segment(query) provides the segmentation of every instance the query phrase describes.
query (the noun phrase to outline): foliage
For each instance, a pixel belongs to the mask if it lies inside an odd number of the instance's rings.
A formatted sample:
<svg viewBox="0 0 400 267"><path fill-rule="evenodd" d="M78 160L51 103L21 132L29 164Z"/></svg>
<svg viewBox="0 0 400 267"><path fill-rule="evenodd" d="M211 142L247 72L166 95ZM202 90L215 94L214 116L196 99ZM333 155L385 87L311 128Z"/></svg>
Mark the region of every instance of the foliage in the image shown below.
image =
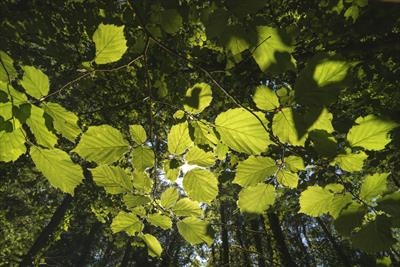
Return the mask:
<svg viewBox="0 0 400 267"><path fill-rule="evenodd" d="M245 5L239 1L121 1L117 3L69 1L52 3L46 8L35 2L25 3L9 0L0 5L5 10L18 9L23 16L4 16L4 41L0 49L0 170L21 166L48 181L44 194L40 188L44 180L31 179L36 192L31 197L32 223L37 217L43 220L45 210L38 207L35 199L45 194L43 205L54 206L54 186L59 194L72 195L74 199L72 214L76 228L63 213L64 227L59 225L56 233L46 234L51 238L32 256L25 246L15 253L35 264L51 262L49 254L59 253L69 240L65 235L73 231L87 233L79 236L87 246L78 259L69 258L64 265L81 265L89 261L95 262L99 254L113 266L113 257L122 259L122 263L184 265L195 258L202 265L235 264L234 257L246 265L256 262L248 253L256 253L258 265L284 265L290 257L301 260L301 264L335 266L339 262L348 266L386 257L397 263L399 214L398 148L398 106L400 95L394 92L398 83L398 43L391 52L381 47L381 40L385 46L400 29L399 18L371 13L381 4L362 1L319 1L307 3L250 1ZM18 176L14 185L9 185L11 174L4 172L6 182L1 191L20 196L14 188L24 185ZM315 247L326 238L338 256L322 256ZM369 27L368 16L382 20L382 29L374 33ZM266 235L250 237L243 234L246 229ZM2 214L1 221L12 221L18 227L18 216L9 219ZM5 258L0 265L16 264L19 260ZM377 54L375 59L366 54L364 45ZM15 239L11 245L3 244L5 252L20 241ZM100 248L104 243L119 256ZM300 257L309 251L314 259ZM341 250L343 246L349 249L347 257ZM105 229L96 235L99 226ZM142 253L144 245L149 256ZM316 231L316 221L322 230ZM331 20L338 27L330 27ZM219 256L214 255L219 245ZM233 253L237 247L242 253Z"/></svg>

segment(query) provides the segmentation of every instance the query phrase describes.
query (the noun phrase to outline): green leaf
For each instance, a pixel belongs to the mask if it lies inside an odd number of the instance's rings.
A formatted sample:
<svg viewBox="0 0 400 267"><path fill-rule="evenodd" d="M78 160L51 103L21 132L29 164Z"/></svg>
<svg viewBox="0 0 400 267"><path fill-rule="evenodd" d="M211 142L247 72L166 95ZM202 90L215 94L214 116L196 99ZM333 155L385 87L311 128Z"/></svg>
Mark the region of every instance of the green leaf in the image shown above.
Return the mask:
<svg viewBox="0 0 400 267"><path fill-rule="evenodd" d="M188 198L183 198L178 201L177 201L175 205L172 209L176 216L193 216L197 217L202 215L202 211L199 206L199 204L197 201L193 201Z"/></svg>
<svg viewBox="0 0 400 267"><path fill-rule="evenodd" d="M14 62L12 58L6 53L4 51L0 50L0 81L7 83L14 80L17 77L17 73L14 67Z"/></svg>
<svg viewBox="0 0 400 267"><path fill-rule="evenodd" d="M67 110L59 104L55 103L48 102L43 105L43 108L46 113L52 117L53 121L53 125L56 131L69 140L74 142L77 136L81 133L81 129L79 127L77 123L78 122L78 118L74 113Z"/></svg>
<svg viewBox="0 0 400 267"><path fill-rule="evenodd" d="M31 146L30 153L32 159L35 165L40 172L49 180L50 184L66 193L73 195L75 187L80 184L83 179L83 172L81 168L78 164L74 164L67 153L61 150L57 149L42 149L35 146Z"/></svg>
<svg viewBox="0 0 400 267"><path fill-rule="evenodd" d="M161 18L160 24L163 30L168 33L171 34L175 34L182 26L182 18L178 11L174 9L166 9L168 10L164 10L161 14Z"/></svg>
<svg viewBox="0 0 400 267"><path fill-rule="evenodd" d="M261 124L267 125L268 123L264 116L264 114L260 112L253 112L259 119L259 120L247 110L240 108L235 108L219 114L215 120L216 128L221 137L221 140L232 149L239 152L243 152L249 154L259 154L266 151L268 147L272 143L269 138L269 134Z"/></svg>
<svg viewBox="0 0 400 267"><path fill-rule="evenodd" d="M267 157L255 156L250 156L249 158L243 161L238 164L235 177L233 183L239 184L243 187L245 187L258 184L258 183L263 181L270 176L274 175L277 170L276 162L271 158Z"/></svg>
<svg viewBox="0 0 400 267"><path fill-rule="evenodd" d="M168 135L168 150L171 154L175 154L177 155L181 154L188 148L193 144L189 134L189 130L187 122L184 122L179 124L172 126Z"/></svg>
<svg viewBox="0 0 400 267"><path fill-rule="evenodd" d="M101 165L91 170L90 168L94 182L99 186L104 187L107 193L114 194L124 193L133 191L133 185L131 180L125 170L120 167L116 166Z"/></svg>
<svg viewBox="0 0 400 267"><path fill-rule="evenodd" d="M146 220L150 223L165 230L169 229L172 227L172 223L171 219L167 216L160 214L156 213L154 214L150 214L148 215Z"/></svg>
<svg viewBox="0 0 400 267"><path fill-rule="evenodd" d="M297 156L289 156L284 159L284 163L286 168L293 172L296 172L305 170L305 167L304 162L302 158Z"/></svg>
<svg viewBox="0 0 400 267"><path fill-rule="evenodd" d="M151 167L154 165L154 161L155 157L154 153L152 149L147 147L140 146L135 148L132 151L132 161L133 165L137 170L144 171L146 168Z"/></svg>
<svg viewBox="0 0 400 267"><path fill-rule="evenodd" d="M364 207L356 202L352 202L349 206L343 209L339 216L335 219L334 224L334 225L336 229L342 236L348 237L352 234L351 233L356 227L361 225L366 211L365 207Z"/></svg>
<svg viewBox="0 0 400 267"><path fill-rule="evenodd" d="M73 151L79 154L80 156L89 161L93 161L99 164L109 164L114 162L118 160L129 150L129 146L128 142L124 139L121 133L116 129L108 125L101 125L99 126L90 126L86 132L82 136L77 146Z"/></svg>
<svg viewBox="0 0 400 267"><path fill-rule="evenodd" d="M184 104L184 110L188 112L193 114L197 114L202 112L205 108L209 106L212 100L212 91L210 85L209 85L205 83L198 83L193 86L194 87L189 88L186 92Z"/></svg>
<svg viewBox="0 0 400 267"><path fill-rule="evenodd" d="M275 191L274 186L261 183L255 186L250 186L241 190L238 196L238 201L237 203L239 208L242 213L250 213L261 214L270 206L274 204L275 200Z"/></svg>
<svg viewBox="0 0 400 267"><path fill-rule="evenodd" d="M135 142L138 144L143 144L147 139L147 135L145 130L143 127L143 126L135 124L136 125L130 125L129 127L130 135L134 142Z"/></svg>
<svg viewBox="0 0 400 267"><path fill-rule="evenodd" d="M337 144L336 140L333 135L323 130L315 130L309 133L309 139L312 143L312 145L315 150L319 155L330 158L334 157L336 154L337 148Z"/></svg>
<svg viewBox="0 0 400 267"><path fill-rule="evenodd" d="M206 152L198 147L194 146L189 149L189 150L185 156L185 160L186 160L188 164L195 165L197 165L205 167L210 167L214 165L215 163L215 157L213 153L211 152Z"/></svg>
<svg viewBox="0 0 400 267"><path fill-rule="evenodd" d="M208 145L213 146L219 142L219 141L213 130L209 125L209 123L203 120L198 120L200 121L194 121L190 124L193 128L194 142L199 145Z"/></svg>
<svg viewBox="0 0 400 267"><path fill-rule="evenodd" d="M148 254L152 257L161 257L162 252L163 250L161 245L157 239L157 238L150 234L145 234L140 236L147 246L148 250Z"/></svg>
<svg viewBox="0 0 400 267"><path fill-rule="evenodd" d="M34 105L31 105L30 116L26 121L26 123L35 137L37 143L48 148L52 148L57 142L57 137L47 128L45 119L44 114L44 110Z"/></svg>
<svg viewBox="0 0 400 267"><path fill-rule="evenodd" d="M171 159L173 160L166 160L163 165L166 178L172 182L176 182L175 181L178 177L180 172L179 165L179 164L176 159Z"/></svg>
<svg viewBox="0 0 400 267"><path fill-rule="evenodd" d="M316 83L318 87L324 87L333 84L341 82L346 79L350 66L351 65L344 61L332 60L324 60L316 66L313 75L313 79Z"/></svg>
<svg viewBox="0 0 400 267"><path fill-rule="evenodd" d="M20 82L28 94L37 99L40 99L48 94L50 86L48 76L45 74L40 70L34 67L30 66L23 66L22 68L24 72L23 78Z"/></svg>
<svg viewBox="0 0 400 267"><path fill-rule="evenodd" d="M113 219L111 226L111 229L113 233L115 233L123 231L127 233L128 235L133 236L137 233L141 232L143 230L144 226L142 222L138 219L137 215L133 213L129 213L122 211L120 211L117 216Z"/></svg>
<svg viewBox="0 0 400 267"><path fill-rule="evenodd" d="M213 238L207 233L209 232L208 227L209 227L208 223L200 219L193 217L187 217L182 220L177 222L177 225L178 231L186 241L193 245L198 244L204 242L210 247L213 242Z"/></svg>
<svg viewBox="0 0 400 267"><path fill-rule="evenodd" d="M286 170L281 169L283 170L278 170L277 175L277 180L281 185L286 186L290 188L295 188L297 187L299 178L297 174Z"/></svg>
<svg viewBox="0 0 400 267"><path fill-rule="evenodd" d="M179 193L177 189L173 187L169 187L162 193L160 197L161 205L165 208L172 208L176 203L179 198Z"/></svg>
<svg viewBox="0 0 400 267"><path fill-rule="evenodd" d="M295 115L292 108L283 108L280 112L274 115L272 124L272 128L273 132L280 140L282 142L286 143L286 142L296 146L304 146L306 140L310 131L315 130L324 130L330 133L334 130L331 123L332 119L332 115L327 109L323 109L319 116L314 120L310 123L308 123L308 117L306 116L300 117L298 122L295 119ZM300 128L305 125L309 127L306 129Z"/></svg>
<svg viewBox="0 0 400 267"><path fill-rule="evenodd" d="M96 64L105 64L115 62L121 59L121 58L126 51L127 50L126 41L124 34L124 26L118 26L110 24L111 25L106 25L101 23L96 30L93 35L92 39L95 44L96 50L95 58L94 60Z"/></svg>
<svg viewBox="0 0 400 267"><path fill-rule="evenodd" d="M215 148L214 151L215 154L219 160L224 160L226 157L226 155L229 151L229 147L224 144L225 143L219 142Z"/></svg>
<svg viewBox="0 0 400 267"><path fill-rule="evenodd" d="M383 120L373 115L369 115L365 117L360 117L355 120L356 124L350 129L348 134L347 139L349 143L352 147L362 147L368 150L382 150L392 140L389 136L389 132L400 125L396 123L391 121Z"/></svg>
<svg viewBox="0 0 400 267"><path fill-rule="evenodd" d="M377 173L375 174L366 176L361 186L360 193L360 198L368 202L385 192L387 188L387 178L389 174L390 173Z"/></svg>
<svg viewBox="0 0 400 267"><path fill-rule="evenodd" d="M23 104L27 103L27 96L23 93L20 92L16 90L10 85L0 81L0 96L3 95L7 99L1 100L0 101L0 117L4 118L4 120L12 120L15 115L13 112L13 106L18 107L22 105Z"/></svg>
<svg viewBox="0 0 400 267"><path fill-rule="evenodd" d="M149 177L147 173L143 171L134 171L133 174L133 186L136 188L141 190L145 193L150 193L151 190L153 186L153 180Z"/></svg>
<svg viewBox="0 0 400 267"><path fill-rule="evenodd" d="M218 181L214 174L208 170L200 169L192 169L185 174L183 181L183 186L189 197L190 197L194 200L207 203L211 203L212 200L214 200L218 193Z"/></svg>
<svg viewBox="0 0 400 267"><path fill-rule="evenodd" d="M22 128L18 127L11 132L0 131L0 162L8 162L17 160L20 156L26 152L25 139L25 133Z"/></svg>
<svg viewBox="0 0 400 267"><path fill-rule="evenodd" d="M258 43L256 48L252 55L261 70L264 71L282 72L286 70L295 70L295 61L290 53L293 52L294 47L291 44L290 36L284 32L276 28L271 27L267 26L257 26L258 39Z"/></svg>
<svg viewBox="0 0 400 267"><path fill-rule="evenodd" d="M275 92L268 87L264 85L261 85L257 87L253 96L253 100L257 107L258 108L264 111L272 111L279 107L280 105L278 98Z"/></svg>
<svg viewBox="0 0 400 267"><path fill-rule="evenodd" d="M344 207L345 208L348 204L350 204L352 200L350 194L337 194L331 191L332 186L337 184L331 184L323 188L319 186L308 186L306 190L302 192L299 199L300 207L299 213L303 213L313 217L317 217L323 214L328 214L328 213L334 217L338 216Z"/></svg>
<svg viewBox="0 0 400 267"><path fill-rule="evenodd" d="M349 152L345 154L340 154L329 164L333 165L338 164L341 169L349 172L360 171L362 170L364 163L368 156L365 152L361 151L357 153L353 153Z"/></svg>
<svg viewBox="0 0 400 267"><path fill-rule="evenodd" d="M371 253L376 253L381 251L385 251L390 249L392 245L396 243L396 239L393 238L391 231L391 224L389 219L384 215L378 215L373 222L369 222L362 226L360 230L352 235L351 240L354 247L361 249L366 252Z"/></svg>
<svg viewBox="0 0 400 267"><path fill-rule="evenodd" d="M126 194L128 195L124 195L123 199L125 204L129 209L133 209L139 206L145 205L152 201L151 200L150 198L146 196L140 195Z"/></svg>

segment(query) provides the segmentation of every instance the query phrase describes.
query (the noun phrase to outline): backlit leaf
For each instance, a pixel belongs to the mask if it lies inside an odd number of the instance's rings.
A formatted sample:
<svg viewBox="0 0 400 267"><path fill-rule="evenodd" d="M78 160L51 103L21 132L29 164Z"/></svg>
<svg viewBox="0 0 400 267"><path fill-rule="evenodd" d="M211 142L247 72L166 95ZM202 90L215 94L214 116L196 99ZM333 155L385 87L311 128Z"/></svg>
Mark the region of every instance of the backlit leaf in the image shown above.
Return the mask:
<svg viewBox="0 0 400 267"><path fill-rule="evenodd" d="M133 185L131 180L125 170L120 167L116 166L101 165L91 170L92 176L94 181L97 185L105 188L106 192L112 194L116 194L128 192L133 192Z"/></svg>
<svg viewBox="0 0 400 267"><path fill-rule="evenodd" d="M186 91L184 108L187 112L195 114L201 113L205 108L209 106L212 100L212 91L210 85L209 85L205 83L198 83L193 86Z"/></svg>
<svg viewBox="0 0 400 267"><path fill-rule="evenodd" d="M235 177L232 183L236 183L244 187L258 184L258 183L263 181L270 176L274 175L277 170L276 162L271 158L267 157L255 156L250 156L249 158L239 163L237 168Z"/></svg>
<svg viewBox="0 0 400 267"><path fill-rule="evenodd" d="M73 151L79 154L80 156L89 161L93 161L99 164L109 164L114 162L120 159L129 149L129 143L125 140L120 132L116 129L108 125L102 125L98 126L90 126L86 132L82 136L77 146Z"/></svg>
<svg viewBox="0 0 400 267"><path fill-rule="evenodd" d="M183 198L178 201L172 209L176 216L195 216L197 217L202 215L202 210L201 210L198 202L197 201L193 201L188 198Z"/></svg>
<svg viewBox="0 0 400 267"><path fill-rule="evenodd" d="M14 62L12 58L6 53L4 51L0 50L0 81L7 83L14 80L17 76L17 73L15 69L13 64Z"/></svg>
<svg viewBox="0 0 400 267"><path fill-rule="evenodd" d="M380 150L384 148L391 140L389 136L389 132L393 129L399 126L397 123L390 121L383 120L373 115L369 115L365 117L360 117L355 120L356 124L350 129L348 134L347 139L349 143L352 147L362 147L368 150Z"/></svg>
<svg viewBox="0 0 400 267"><path fill-rule="evenodd" d="M202 145L200 144L213 146L219 142L219 141L212 128L209 124L209 123L203 120L198 120L200 121L194 121L190 124L193 128L194 142L197 144Z"/></svg>
<svg viewBox="0 0 400 267"><path fill-rule="evenodd" d="M161 257L162 252L163 250L161 245L157 239L157 238L150 234L145 234L140 236L147 246L148 250L148 254L153 257Z"/></svg>
<svg viewBox="0 0 400 267"><path fill-rule="evenodd" d="M172 126L168 135L168 151L172 154L182 154L186 149L190 147L193 143L189 135L189 130L187 122L185 122Z"/></svg>
<svg viewBox="0 0 400 267"><path fill-rule="evenodd" d="M23 78L20 82L28 94L37 99L39 99L42 97L47 95L50 87L49 80L48 76L45 74L40 70L34 67L30 66L25 66L23 67L22 67L24 74Z"/></svg>
<svg viewBox="0 0 400 267"><path fill-rule="evenodd" d="M144 205L152 201L151 200L149 197L141 195L127 194L128 195L124 195L123 199L126 206L130 209L136 208L136 207Z"/></svg>
<svg viewBox="0 0 400 267"><path fill-rule="evenodd" d="M214 200L218 193L218 181L214 174L208 170L200 169L192 169L185 174L183 181L183 186L189 197L194 200L207 203L211 203L212 200Z"/></svg>
<svg viewBox="0 0 400 267"><path fill-rule="evenodd" d="M149 167L152 167L154 164L154 158L155 158L153 150L151 148L140 146L138 146L132 150L132 161L133 165L137 170L141 170L142 171Z"/></svg>
<svg viewBox="0 0 400 267"><path fill-rule="evenodd" d="M34 105L31 105L30 116L26 121L26 122L34 136L35 136L37 143L48 148L52 148L57 142L57 138L46 126L46 124L44 116L44 110Z"/></svg>
<svg viewBox="0 0 400 267"><path fill-rule="evenodd" d="M130 125L129 128L130 134L132 139L138 144L143 144L147 139L147 135L145 129L144 130L143 126L139 125L135 124L137 125Z"/></svg>
<svg viewBox="0 0 400 267"><path fill-rule="evenodd" d="M127 50L126 41L124 34L124 26L118 26L110 24L111 25L106 25L101 23L96 30L93 35L92 39L95 44L96 50L95 58L94 60L96 64L105 64L115 62L119 60Z"/></svg>
<svg viewBox="0 0 400 267"><path fill-rule="evenodd" d="M387 190L387 178L389 174L390 173L377 173L375 174L366 176L361 186L360 194L360 198L367 202L380 195Z"/></svg>
<svg viewBox="0 0 400 267"><path fill-rule="evenodd" d="M113 233L115 233L123 231L127 233L128 235L133 236L137 233L141 232L142 231L144 226L142 222L139 219L136 214L132 213L128 213L123 211L120 211L117 216L113 219L111 226L111 229Z"/></svg>
<svg viewBox="0 0 400 267"><path fill-rule="evenodd" d="M339 216L335 219L334 224L335 228L342 236L349 237L354 229L355 228L361 225L364 216L366 212L366 208L356 202L352 202L349 206L343 209Z"/></svg>
<svg viewBox="0 0 400 267"><path fill-rule="evenodd" d="M79 127L77 123L78 122L78 118L74 113L67 110L59 104L55 103L47 102L42 106L45 112L52 117L53 121L53 125L56 131L69 140L74 142L77 136L81 133L81 129Z"/></svg>
<svg viewBox="0 0 400 267"><path fill-rule="evenodd" d="M297 174L286 170L279 170L277 173L277 180L281 185L286 186L290 188L295 188L297 187L299 178Z"/></svg>
<svg viewBox="0 0 400 267"><path fill-rule="evenodd" d="M145 193L149 193L151 190L153 186L153 180L149 177L147 173L143 171L134 171L133 174L133 185L136 189L140 189L141 190Z"/></svg>
<svg viewBox="0 0 400 267"><path fill-rule="evenodd" d="M258 112L253 113L259 118L259 120L247 110L240 108L235 108L219 114L215 120L216 128L220 135L222 141L232 149L241 152L249 154L259 154L267 150L269 144L272 144L269 138L269 134L261 124L267 125L268 123L263 114L264 113Z"/></svg>
<svg viewBox="0 0 400 267"><path fill-rule="evenodd" d="M17 160L20 156L26 152L25 140L25 136L24 131L22 128L17 128L12 131L13 132L0 131L0 161L7 162L13 161Z"/></svg>
<svg viewBox="0 0 400 267"><path fill-rule="evenodd" d="M208 233L208 223L200 219L193 217L187 217L182 220L177 222L177 225L178 231L186 241L193 245L198 244L204 242L210 247L213 241L213 240Z"/></svg>
<svg viewBox="0 0 400 267"><path fill-rule="evenodd" d="M215 157L213 153L211 152L207 152L203 150L196 146L192 146L186 154L185 156L185 160L186 160L188 164L195 165L197 165L205 167L209 167L215 164Z"/></svg>
<svg viewBox="0 0 400 267"><path fill-rule="evenodd" d="M239 197L237 204L241 212L261 214L270 206L274 204L275 198L275 191L274 186L261 183L255 186L250 186L241 190L238 197Z"/></svg>
<svg viewBox="0 0 400 267"><path fill-rule="evenodd" d="M272 111L280 106L280 104L277 96L275 92L268 87L264 85L261 85L257 87L253 96L253 100L257 107L258 108L265 111Z"/></svg>
<svg viewBox="0 0 400 267"><path fill-rule="evenodd" d="M168 229L170 229L172 227L172 223L171 219L167 216L160 214L157 213L153 214L149 214L146 219L147 221L155 226L159 227L165 230Z"/></svg>
<svg viewBox="0 0 400 267"><path fill-rule="evenodd" d="M365 152L361 151L357 153L351 153L351 152L344 154L339 154L331 163L331 165L337 164L343 170L350 172L357 171L361 171L363 167L364 163L368 156Z"/></svg>
<svg viewBox="0 0 400 267"><path fill-rule="evenodd" d="M170 208L174 206L177 201L179 197L179 193L177 189L173 187L169 187L162 193L160 197L161 205L165 208Z"/></svg>
<svg viewBox="0 0 400 267"><path fill-rule="evenodd" d="M81 168L78 164L73 163L71 159L67 153L61 150L57 149L43 149L35 146L31 146L30 150L30 154L33 161L38 170L49 180L50 184L66 193L73 195L75 187L80 184L83 179L83 172Z"/></svg>

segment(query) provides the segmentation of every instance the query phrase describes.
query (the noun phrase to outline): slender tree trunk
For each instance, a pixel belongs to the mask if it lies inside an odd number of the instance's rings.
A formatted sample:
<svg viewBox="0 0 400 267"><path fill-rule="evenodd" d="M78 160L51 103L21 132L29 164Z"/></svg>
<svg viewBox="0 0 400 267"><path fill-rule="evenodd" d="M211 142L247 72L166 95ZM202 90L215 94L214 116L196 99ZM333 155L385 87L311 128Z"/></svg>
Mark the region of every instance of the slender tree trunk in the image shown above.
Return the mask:
<svg viewBox="0 0 400 267"><path fill-rule="evenodd" d="M253 232L253 237L255 244L256 249L258 254L258 266L260 267L264 267L267 265L265 265L263 249L262 240L260 233L260 227L259 229L260 221L258 216L257 218L251 221L250 224L251 229Z"/></svg>
<svg viewBox="0 0 400 267"><path fill-rule="evenodd" d="M251 266L251 262L250 257L244 242L242 233L241 229L245 227L242 225L240 220L241 220L240 214L236 216L235 225L236 223L236 238L238 241L240 245L243 250L242 251L243 266Z"/></svg>
<svg viewBox="0 0 400 267"><path fill-rule="evenodd" d="M293 260L289 252L287 245L286 246L284 235L281 228L279 218L274 212L270 211L267 214L270 226L280 255L281 261L283 265L288 267L297 266Z"/></svg>
<svg viewBox="0 0 400 267"><path fill-rule="evenodd" d="M98 221L96 221L92 226L88 234L83 243L80 247L82 252L81 251L81 255L76 263L76 266L85 266L88 258L90 255L91 250L94 242L96 238L96 234L100 229L102 224Z"/></svg>
<svg viewBox="0 0 400 267"><path fill-rule="evenodd" d="M228 231L227 227L226 208L226 203L223 201L221 201L220 206L221 229L221 238L222 242L221 249L222 249L221 254L221 261L220 266L230 266L229 261L229 246Z"/></svg>
<svg viewBox="0 0 400 267"><path fill-rule="evenodd" d="M337 254L341 261L343 265L347 267L351 267L352 266L349 261L341 246L337 243L335 239L330 232L321 218L317 217L316 220L319 225L322 229L324 233L332 245Z"/></svg>
<svg viewBox="0 0 400 267"><path fill-rule="evenodd" d="M73 199L71 195L67 194L61 203L57 208L52 217L50 221L43 229L25 256L22 257L22 262L18 265L22 267L29 266L33 266L33 260L36 255L47 243L60 223L63 219L65 214L69 207Z"/></svg>
<svg viewBox="0 0 400 267"><path fill-rule="evenodd" d="M171 263L173 259L173 252L177 249L175 249L177 241L177 232L174 228L169 234L168 239L168 243L164 252L162 256L161 266L170 266Z"/></svg>
<svg viewBox="0 0 400 267"><path fill-rule="evenodd" d="M266 226L266 223L263 217L261 216L260 215L260 219L262 223L262 227L266 236L266 247L268 254L268 260L271 264L273 262L274 252L272 244L271 235Z"/></svg>
<svg viewBox="0 0 400 267"><path fill-rule="evenodd" d="M129 238L128 240L125 249L125 251L121 262L120 267L127 267L129 263L131 256L132 248L131 244L131 240Z"/></svg>

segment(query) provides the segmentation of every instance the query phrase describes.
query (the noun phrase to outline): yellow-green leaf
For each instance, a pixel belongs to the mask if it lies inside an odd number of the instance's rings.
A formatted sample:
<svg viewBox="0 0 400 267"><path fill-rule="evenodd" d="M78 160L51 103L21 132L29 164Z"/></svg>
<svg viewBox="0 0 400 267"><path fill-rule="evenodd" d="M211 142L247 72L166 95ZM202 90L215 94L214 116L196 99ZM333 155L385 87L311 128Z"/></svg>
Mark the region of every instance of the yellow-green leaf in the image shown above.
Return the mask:
<svg viewBox="0 0 400 267"><path fill-rule="evenodd" d="M26 120L26 123L35 137L37 143L48 148L52 148L57 142L57 137L47 128L46 123L44 116L44 110L34 105L31 105L30 117Z"/></svg>
<svg viewBox="0 0 400 267"><path fill-rule="evenodd" d="M176 216L195 216L197 217L202 215L202 211L197 201L193 201L188 198L183 198L178 201L177 201L175 205L172 209Z"/></svg>
<svg viewBox="0 0 400 267"><path fill-rule="evenodd" d="M73 195L75 187L80 184L83 179L83 172L81 168L78 164L73 163L71 159L67 153L61 150L57 149L43 149L35 146L31 146L30 150L30 154L33 161L38 170L42 172L45 177L49 180L50 184L66 193Z"/></svg>
<svg viewBox="0 0 400 267"><path fill-rule="evenodd" d="M275 202L275 190L273 186L262 183L254 186L250 186L241 190L238 197L239 197L237 204L241 212L261 214L270 206Z"/></svg>
<svg viewBox="0 0 400 267"><path fill-rule="evenodd" d="M116 194L128 192L133 192L133 185L131 180L125 170L120 167L116 166L101 165L91 170L92 176L94 181L97 185L105 188L106 192L112 194Z"/></svg>
<svg viewBox="0 0 400 267"><path fill-rule="evenodd" d="M168 151L172 154L181 154L188 148L193 144L189 134L189 130L187 122L184 122L179 124L172 126L168 135Z"/></svg>
<svg viewBox="0 0 400 267"><path fill-rule="evenodd" d="M177 222L177 225L178 231L186 241L193 245L198 244L204 242L210 247L213 241L212 237L209 234L208 223L200 219L193 217L187 217L182 220Z"/></svg>
<svg viewBox="0 0 400 267"><path fill-rule="evenodd" d="M176 203L179 197L179 193L177 189L173 187L169 187L171 188L167 188L161 195L160 198L161 204L163 207L168 209L169 208L173 207Z"/></svg>
<svg viewBox="0 0 400 267"><path fill-rule="evenodd" d="M253 100L257 107L258 108L265 111L272 111L280 106L280 104L278 98L276 94L273 90L268 87L264 85L261 85L257 87L253 96Z"/></svg>
<svg viewBox="0 0 400 267"><path fill-rule="evenodd" d="M157 238L150 234L145 234L140 236L147 246L148 250L148 254L153 257L161 257L162 252L163 250L161 245L157 239Z"/></svg>
<svg viewBox="0 0 400 267"><path fill-rule="evenodd" d="M153 166L154 164L154 157L155 159L154 153L152 149L147 147L140 146L135 148L132 151L132 162L134 167L138 170L144 171L145 169Z"/></svg>
<svg viewBox="0 0 400 267"><path fill-rule="evenodd" d="M249 158L239 163L237 169L235 177L233 183L239 184L243 187L245 187L258 184L258 183L263 181L270 176L274 175L277 170L276 162L271 158L267 157L255 156L250 156Z"/></svg>
<svg viewBox="0 0 400 267"><path fill-rule="evenodd" d="M268 145L272 144L269 138L269 134L262 125L266 126L268 123L264 116L264 114L260 112L254 112L255 116L245 109L239 108L235 108L219 114L215 120L216 128L220 135L222 141L232 149L241 152L249 154L258 154L267 151Z"/></svg>
<svg viewBox="0 0 400 267"><path fill-rule="evenodd" d="M212 91L210 85L209 85L205 83L198 83L193 86L186 91L184 108L187 112L195 114L201 113L205 108L209 106L212 100Z"/></svg>
<svg viewBox="0 0 400 267"><path fill-rule="evenodd" d="M137 233L141 232L142 231L144 226L142 222L139 219L136 214L132 213L128 213L123 211L120 211L117 216L113 219L111 226L111 229L113 233L115 233L123 231L127 233L128 235L133 236Z"/></svg>
<svg viewBox="0 0 400 267"><path fill-rule="evenodd" d="M7 83L14 80L17 76L17 73L14 67L13 60L8 54L1 50L0 51L0 81Z"/></svg>
<svg viewBox="0 0 400 267"><path fill-rule="evenodd" d="M214 165L216 160L214 154L211 152L207 152L200 148L196 146L192 146L189 150L185 156L185 160L186 160L188 164L195 165L197 165L205 167L209 167Z"/></svg>
<svg viewBox="0 0 400 267"><path fill-rule="evenodd" d="M129 149L129 143L125 140L120 132L116 129L108 125L102 125L98 126L93 126L89 127L87 131L83 134L77 146L73 151L77 153L86 160L93 161L99 164L109 164L114 162L120 159Z"/></svg>
<svg viewBox="0 0 400 267"><path fill-rule="evenodd" d="M208 170L200 169L194 169L187 172L184 177L183 182L183 186L189 197L190 197L194 200L207 203L211 203L212 200L214 200L218 193L218 181L214 174Z"/></svg>
<svg viewBox="0 0 400 267"><path fill-rule="evenodd" d="M365 117L360 117L355 120L356 124L350 129L348 134L347 139L349 143L352 147L362 147L368 150L381 150L392 140L389 136L389 132L400 125L394 122L381 119L373 115L369 115Z"/></svg>
<svg viewBox="0 0 400 267"><path fill-rule="evenodd" d="M361 186L360 193L360 198L367 202L380 195L386 191L387 187L387 178L389 174L390 173L377 173L375 174L366 176Z"/></svg>
<svg viewBox="0 0 400 267"><path fill-rule="evenodd" d="M341 154L337 155L335 159L331 162L331 166L337 164L343 170L350 172L357 171L361 171L363 167L364 162L367 158L368 156L365 152L361 151L357 152L359 153L353 153L349 152L345 154Z"/></svg>
<svg viewBox="0 0 400 267"><path fill-rule="evenodd" d="M136 125L130 125L129 128L130 133L132 140L138 144L143 144L147 139L147 135L145 130L143 127L143 126L135 124Z"/></svg>
<svg viewBox="0 0 400 267"><path fill-rule="evenodd" d="M48 94L50 86L48 76L45 74L40 70L34 67L30 66L23 66L22 68L24 72L24 74L23 78L20 82L28 94L37 99L39 99Z"/></svg>
<svg viewBox="0 0 400 267"><path fill-rule="evenodd" d="M287 170L283 169L282 170L278 170L277 175L277 180L281 185L286 186L290 188L295 188L297 187L299 178L297 174Z"/></svg>
<svg viewBox="0 0 400 267"><path fill-rule="evenodd" d="M105 64L115 62L119 60L127 50L126 41L124 34L124 26L109 25L101 23L98 27L94 33L92 38L96 48L95 61L96 64Z"/></svg>
<svg viewBox="0 0 400 267"><path fill-rule="evenodd" d="M155 213L154 214L150 214L148 215L146 220L150 223L165 230L168 229L169 229L172 227L172 223L171 219L167 216L161 214Z"/></svg>
<svg viewBox="0 0 400 267"><path fill-rule="evenodd" d="M25 139L25 134L22 128L18 127L11 132L0 131L0 161L7 162L13 161L17 160L20 156L26 152Z"/></svg>

